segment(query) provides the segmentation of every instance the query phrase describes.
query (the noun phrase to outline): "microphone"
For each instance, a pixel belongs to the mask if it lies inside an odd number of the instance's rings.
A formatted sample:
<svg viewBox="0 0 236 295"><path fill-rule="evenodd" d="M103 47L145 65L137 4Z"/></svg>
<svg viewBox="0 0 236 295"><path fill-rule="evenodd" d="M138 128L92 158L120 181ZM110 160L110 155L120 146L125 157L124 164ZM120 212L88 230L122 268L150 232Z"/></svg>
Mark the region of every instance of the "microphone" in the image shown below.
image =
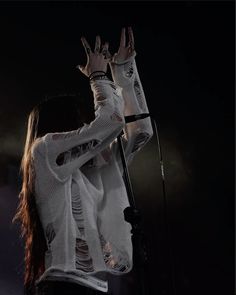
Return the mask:
<svg viewBox="0 0 236 295"><path fill-rule="evenodd" d="M134 115L125 116L125 122L128 123L138 120L143 119L150 116L150 114L148 113L144 113L140 114Z"/></svg>

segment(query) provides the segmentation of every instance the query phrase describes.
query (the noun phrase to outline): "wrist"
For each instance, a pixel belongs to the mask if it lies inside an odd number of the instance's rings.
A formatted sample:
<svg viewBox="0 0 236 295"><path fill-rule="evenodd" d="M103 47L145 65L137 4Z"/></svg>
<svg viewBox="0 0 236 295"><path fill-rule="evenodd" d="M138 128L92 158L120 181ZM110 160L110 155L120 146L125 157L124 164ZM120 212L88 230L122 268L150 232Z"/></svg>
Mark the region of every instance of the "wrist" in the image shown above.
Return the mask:
<svg viewBox="0 0 236 295"><path fill-rule="evenodd" d="M136 74L136 63L134 58L131 58L123 64L118 64L112 63L110 69L111 67L111 72L113 80L116 84L122 88L126 88L133 87L134 85L135 78Z"/></svg>
<svg viewBox="0 0 236 295"><path fill-rule="evenodd" d="M97 77L101 77L106 76L106 72L101 70L96 70L98 71L93 71L88 77L90 81L95 78Z"/></svg>
<svg viewBox="0 0 236 295"><path fill-rule="evenodd" d="M136 55L137 55L135 51L129 56L129 57L125 59L121 59L121 61L117 56L117 55L116 53L110 62L110 64L115 64L113 65L121 66L126 64L134 60L135 60Z"/></svg>
<svg viewBox="0 0 236 295"><path fill-rule="evenodd" d="M90 79L90 83L91 83L95 81L102 81L100 80L105 81L110 81L110 79L105 75L98 75Z"/></svg>

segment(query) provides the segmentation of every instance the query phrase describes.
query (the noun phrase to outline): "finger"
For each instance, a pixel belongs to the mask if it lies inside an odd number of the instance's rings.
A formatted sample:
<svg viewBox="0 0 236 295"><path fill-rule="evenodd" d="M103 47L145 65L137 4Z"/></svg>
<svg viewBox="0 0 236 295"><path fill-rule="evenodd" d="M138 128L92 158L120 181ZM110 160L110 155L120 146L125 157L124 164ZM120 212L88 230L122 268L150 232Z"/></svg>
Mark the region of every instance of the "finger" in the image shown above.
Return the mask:
<svg viewBox="0 0 236 295"><path fill-rule="evenodd" d="M132 52L133 50L134 52L134 38L133 31L131 27L128 27L129 42L128 44Z"/></svg>
<svg viewBox="0 0 236 295"><path fill-rule="evenodd" d="M110 43L106 42L105 43L102 47L102 51L101 51L103 56L106 58L107 58L109 44Z"/></svg>
<svg viewBox="0 0 236 295"><path fill-rule="evenodd" d="M121 33L120 43L120 47L125 47L126 45L126 41L125 28L122 28Z"/></svg>
<svg viewBox="0 0 236 295"><path fill-rule="evenodd" d="M100 36L96 36L95 47L94 53L95 51L95 53L99 53L100 51L101 44L101 40Z"/></svg>
<svg viewBox="0 0 236 295"><path fill-rule="evenodd" d="M112 56L109 50L107 52L106 59L110 61L112 58Z"/></svg>
<svg viewBox="0 0 236 295"><path fill-rule="evenodd" d="M84 69L84 66L80 65L77 65L76 68L80 70L82 73Z"/></svg>
<svg viewBox="0 0 236 295"><path fill-rule="evenodd" d="M102 54L103 54L105 59L109 62L111 60L112 56L109 50L109 44L110 43L106 42L103 48Z"/></svg>
<svg viewBox="0 0 236 295"><path fill-rule="evenodd" d="M85 51L88 56L91 52L91 48L89 44L85 38L86 37L81 37L81 40L85 50Z"/></svg>

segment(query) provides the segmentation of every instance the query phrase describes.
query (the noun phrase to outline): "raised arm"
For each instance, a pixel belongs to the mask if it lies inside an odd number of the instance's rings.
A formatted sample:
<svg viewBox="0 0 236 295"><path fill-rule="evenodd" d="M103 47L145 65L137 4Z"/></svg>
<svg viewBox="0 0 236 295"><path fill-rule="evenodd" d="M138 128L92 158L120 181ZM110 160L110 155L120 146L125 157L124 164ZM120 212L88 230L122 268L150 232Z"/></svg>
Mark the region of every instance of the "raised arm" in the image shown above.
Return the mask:
<svg viewBox="0 0 236 295"><path fill-rule="evenodd" d="M116 85L121 87L125 105L124 112L125 116L141 114L149 112L142 84L139 76L135 59L136 53L134 49L134 38L132 28L128 27L128 43L126 46L126 35L125 28L122 29L119 48L117 53L113 57L110 63L112 77ZM123 139L126 155L128 160L147 143L153 134L153 131L150 118L145 118L125 125Z"/></svg>
<svg viewBox="0 0 236 295"><path fill-rule="evenodd" d="M118 136L124 126L123 107L123 99L113 82L108 79L105 74L107 70L107 65L108 61L104 56L100 49L101 43L100 38L97 35L94 53L92 51L87 41L82 37L82 41L86 51L87 57L87 63L85 67L79 66L80 71L92 80L90 80L91 90L93 91L95 108L95 119L91 123L73 131L56 133L47 133L36 145L41 155L45 156L50 169L54 176L61 181L66 180L68 176L72 174L76 168L79 168L105 148ZM109 48L107 43L102 48L102 50Z"/></svg>

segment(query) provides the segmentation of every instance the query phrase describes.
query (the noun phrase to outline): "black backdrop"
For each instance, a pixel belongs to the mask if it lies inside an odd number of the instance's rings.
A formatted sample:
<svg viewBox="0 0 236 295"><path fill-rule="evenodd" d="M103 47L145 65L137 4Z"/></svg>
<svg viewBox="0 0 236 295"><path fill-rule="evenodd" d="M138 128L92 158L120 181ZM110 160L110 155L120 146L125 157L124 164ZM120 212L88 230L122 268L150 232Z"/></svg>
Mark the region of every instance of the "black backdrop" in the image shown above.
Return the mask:
<svg viewBox="0 0 236 295"><path fill-rule="evenodd" d="M118 47L121 27L131 25L134 31L137 55L137 63L151 114L156 121L161 142L164 163L167 209L164 202L157 143L155 136L145 149L138 155L130 169L138 206L143 214L143 223L148 242L149 260L149 271L147 276L152 294L233 294L234 286L234 210L234 24L234 1L141 2L137 1L127 2L21 2L0 2L0 136L1 140L0 155L0 181L1 222L0 227L2 239L0 255L0 294L22 294L23 251L18 228L10 223L18 201L17 194L20 184L18 172L25 137L26 117L32 106L46 94L73 92L81 92L91 106L92 100L88 82L74 67L78 64L83 64L86 58L79 38L84 35L92 45L96 34L100 34L103 40L109 40L113 54ZM166 224L169 229L169 239L166 233ZM170 250L172 254L170 265ZM133 294L130 289L127 294Z"/></svg>

